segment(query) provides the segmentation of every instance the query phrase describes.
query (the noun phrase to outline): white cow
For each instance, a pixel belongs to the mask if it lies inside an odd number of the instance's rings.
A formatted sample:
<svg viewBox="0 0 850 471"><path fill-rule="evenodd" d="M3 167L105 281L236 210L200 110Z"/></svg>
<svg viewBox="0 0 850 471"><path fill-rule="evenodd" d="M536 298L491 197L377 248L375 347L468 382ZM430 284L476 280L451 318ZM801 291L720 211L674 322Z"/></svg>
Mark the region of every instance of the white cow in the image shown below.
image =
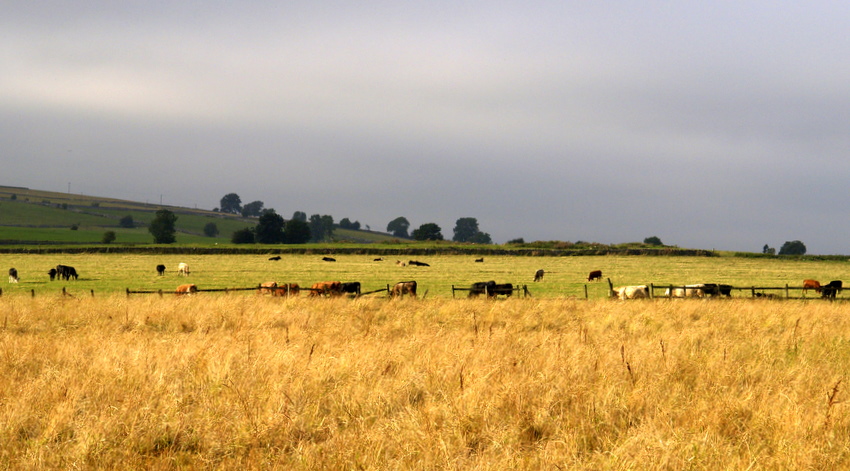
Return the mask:
<svg viewBox="0 0 850 471"><path fill-rule="evenodd" d="M705 296L705 284L697 284L695 285L687 285L683 288L674 288L671 293L670 287L665 290L665 296L669 297L678 298L701 298Z"/></svg>
<svg viewBox="0 0 850 471"><path fill-rule="evenodd" d="M188 264L182 262L178 264L178 275L183 276L188 276L190 273Z"/></svg>
<svg viewBox="0 0 850 471"><path fill-rule="evenodd" d="M636 286L626 286L614 288L613 290L616 296L621 300L632 299L649 298L649 290L647 285L638 285Z"/></svg>

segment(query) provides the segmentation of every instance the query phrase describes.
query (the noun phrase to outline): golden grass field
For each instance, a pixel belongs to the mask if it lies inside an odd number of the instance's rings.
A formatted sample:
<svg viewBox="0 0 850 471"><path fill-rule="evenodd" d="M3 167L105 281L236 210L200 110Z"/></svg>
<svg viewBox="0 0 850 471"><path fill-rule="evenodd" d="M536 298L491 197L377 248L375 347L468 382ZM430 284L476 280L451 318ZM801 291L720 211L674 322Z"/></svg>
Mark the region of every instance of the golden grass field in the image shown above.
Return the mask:
<svg viewBox="0 0 850 471"><path fill-rule="evenodd" d="M54 290L61 284L24 279L0 296L0 468L9 469L466 469L844 469L850 467L850 417L847 404L850 367L850 303L815 300L712 299L619 301L560 293L585 282L567 279L597 265L628 283L667 277L667 282L752 280L759 283L793 283L799 276L841 279L843 263L628 257L559 259L531 258L487 259L481 268L467 259L432 258L450 269L432 270L430 278L398 276L403 267L383 266L372 280L420 279L427 298L391 300L378 296L349 299L274 298L250 293L202 293L192 296L122 295L119 285L106 283L110 267L126 267L139 285L170 286L183 281L171 272L165 281L146 273L154 259L66 256L30 256L12 261L26 272L68 260L80 268L81 279L64 284L73 290L117 288L109 295L62 297ZM501 271L522 273L541 264L556 267L535 290L535 297L503 300L454 300L443 288L454 279ZM189 260L196 268L189 281L212 285L264 277L267 260L201 258ZM322 272L318 270L350 270L355 261L340 257L336 265L292 259L279 281L305 281L361 272ZM215 263L222 272L244 270L223 275L205 268ZM41 291L34 298L26 293L34 286Z"/></svg>
<svg viewBox="0 0 850 471"><path fill-rule="evenodd" d="M283 299L252 295L138 296L98 298L3 296L0 353L0 460L7 469L75 468L128 469L837 469L850 467L850 421L846 404L850 354L850 311L847 304L815 301L720 300L588 301L569 299L454 300L446 299Z"/></svg>

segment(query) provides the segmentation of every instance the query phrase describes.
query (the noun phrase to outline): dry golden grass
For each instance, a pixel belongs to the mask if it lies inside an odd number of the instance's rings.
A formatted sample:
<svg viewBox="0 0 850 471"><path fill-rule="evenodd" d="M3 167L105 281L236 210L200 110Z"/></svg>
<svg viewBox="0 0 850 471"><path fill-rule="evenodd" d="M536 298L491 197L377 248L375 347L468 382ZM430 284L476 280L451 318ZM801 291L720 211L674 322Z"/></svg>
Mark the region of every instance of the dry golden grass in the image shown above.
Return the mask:
<svg viewBox="0 0 850 471"><path fill-rule="evenodd" d="M285 299L242 295L202 295L183 298L150 296L71 299L0 297L0 372L0 460L4 468L241 469L837 469L850 466L850 422L846 402L850 363L850 305L843 303L736 300L580 301L565 299L485 300Z"/></svg>

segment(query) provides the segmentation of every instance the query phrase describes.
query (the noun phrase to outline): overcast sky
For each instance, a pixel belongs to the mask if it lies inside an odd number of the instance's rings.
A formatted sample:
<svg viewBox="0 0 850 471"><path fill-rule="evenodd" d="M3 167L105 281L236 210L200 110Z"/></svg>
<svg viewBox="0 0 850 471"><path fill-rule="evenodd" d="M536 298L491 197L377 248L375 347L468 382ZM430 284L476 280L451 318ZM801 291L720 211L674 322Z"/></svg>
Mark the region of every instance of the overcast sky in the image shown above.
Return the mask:
<svg viewBox="0 0 850 471"><path fill-rule="evenodd" d="M244 203L259 200L288 219L294 211L351 219L379 231L400 215L414 227L435 221L449 240L457 218L473 216L498 244L513 238L621 243L658 235L664 243L692 248L752 251L801 239L812 254L850 254L850 33L850 2L713 1L709 2L505 1L223 2L138 1L14 2L4 5L0 24L0 184L76 193L211 209L228 193L236 192Z"/></svg>

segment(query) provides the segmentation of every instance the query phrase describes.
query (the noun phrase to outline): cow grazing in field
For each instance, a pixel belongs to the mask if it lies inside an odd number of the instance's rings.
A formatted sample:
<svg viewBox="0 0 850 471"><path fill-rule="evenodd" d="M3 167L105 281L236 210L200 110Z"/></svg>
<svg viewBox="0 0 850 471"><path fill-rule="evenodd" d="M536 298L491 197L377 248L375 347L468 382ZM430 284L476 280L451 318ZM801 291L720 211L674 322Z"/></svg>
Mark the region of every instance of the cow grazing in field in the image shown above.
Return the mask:
<svg viewBox="0 0 850 471"><path fill-rule="evenodd" d="M178 264L177 273L178 271L178 276L188 276L190 273L189 265L185 263L182 262Z"/></svg>
<svg viewBox="0 0 850 471"><path fill-rule="evenodd" d="M483 257L481 258L475 259L475 262L478 263L482 263L484 262L484 258Z"/></svg>
<svg viewBox="0 0 850 471"><path fill-rule="evenodd" d="M258 294L269 294L273 295L275 290L277 287L277 282L273 281L268 281L260 284L258 290Z"/></svg>
<svg viewBox="0 0 850 471"><path fill-rule="evenodd" d="M78 279L78 275L74 267L62 265L56 265L56 276L64 280L69 280L73 277L75 280Z"/></svg>
<svg viewBox="0 0 850 471"><path fill-rule="evenodd" d="M677 298L703 298L706 294L704 284L694 284L690 285L687 285L683 288L666 289L664 295L668 297Z"/></svg>
<svg viewBox="0 0 850 471"><path fill-rule="evenodd" d="M380 258L376 258L372 260L377 262L379 261L383 261L383 258L379 257Z"/></svg>
<svg viewBox="0 0 850 471"><path fill-rule="evenodd" d="M341 284L341 291L344 293L354 294L355 296L359 296L361 293L361 282L346 282Z"/></svg>
<svg viewBox="0 0 850 471"><path fill-rule="evenodd" d="M163 276L164 275L166 270L166 266L162 264L160 264L156 266L156 270L159 276Z"/></svg>
<svg viewBox="0 0 850 471"><path fill-rule="evenodd" d="M281 260L281 257L279 256L275 256L271 257L267 260L273 261L277 261Z"/></svg>
<svg viewBox="0 0 850 471"><path fill-rule="evenodd" d="M406 295L416 298L417 294L417 281L405 281L396 283L391 289L390 294L391 297L403 297Z"/></svg>
<svg viewBox="0 0 850 471"><path fill-rule="evenodd" d="M602 271L600 270L595 270L590 272L587 278L588 283L589 282L594 281L601 281L602 277Z"/></svg>
<svg viewBox="0 0 850 471"><path fill-rule="evenodd" d="M403 262L399 260L397 260L396 263L397 266L400 266L403 267L407 265Z"/></svg>
<svg viewBox="0 0 850 471"><path fill-rule="evenodd" d="M407 262L409 266L423 266L428 267L431 266L427 263L414 260L411 260Z"/></svg>
<svg viewBox="0 0 850 471"><path fill-rule="evenodd" d="M336 259L331 257L326 257L328 256L324 257L323 256L322 260L328 262L336 262Z"/></svg>
<svg viewBox="0 0 850 471"><path fill-rule="evenodd" d="M300 292L300 286L296 283L279 283L273 293L274 296L299 296Z"/></svg>
<svg viewBox="0 0 850 471"><path fill-rule="evenodd" d="M513 293L513 285L510 283L503 284L495 284L492 291L492 296L494 297L499 295L503 295L507 297L511 297Z"/></svg>
<svg viewBox="0 0 850 471"><path fill-rule="evenodd" d="M489 297L495 296L494 292L496 287L496 282L491 280L487 282L479 282L473 283L470 287L468 297L477 297L482 294L485 294Z"/></svg>
<svg viewBox="0 0 850 471"><path fill-rule="evenodd" d="M534 279L533 281L535 282L542 281L543 278L545 273L543 269L540 269L535 272Z"/></svg>
<svg viewBox="0 0 850 471"><path fill-rule="evenodd" d="M269 281L260 284L258 291L259 294L269 294L273 296L298 296L300 289L299 285L296 283L280 283L273 281Z"/></svg>
<svg viewBox="0 0 850 471"><path fill-rule="evenodd" d="M55 268L51 268L48 272L49 278L50 276L50 281L54 281L57 275L57 271Z"/></svg>
<svg viewBox="0 0 850 471"><path fill-rule="evenodd" d="M803 287L802 291L805 295L809 289L814 289L817 293L821 293L821 285L819 281L810 279L804 279L803 282Z"/></svg>
<svg viewBox="0 0 850 471"><path fill-rule="evenodd" d="M9 271L9 283L18 283L19 279L17 270L14 268L10 268Z"/></svg>
<svg viewBox="0 0 850 471"><path fill-rule="evenodd" d="M834 280L829 283L821 286L821 294L822 298L827 299L835 299L836 295L840 293L843 289L843 285L842 281L838 280Z"/></svg>
<svg viewBox="0 0 850 471"><path fill-rule="evenodd" d="M312 285L311 290L310 297L326 296L339 296L342 294L341 287L341 282L337 281L328 281L324 282L319 282Z"/></svg>
<svg viewBox="0 0 850 471"><path fill-rule="evenodd" d="M186 295L193 294L198 292L198 287L194 284L184 284L178 286L175 291L175 294L180 295Z"/></svg>
<svg viewBox="0 0 850 471"><path fill-rule="evenodd" d="M618 287L613 289L614 293L618 298L622 300L631 299L640 299L649 297L649 290L647 285L638 285L634 286L628 286Z"/></svg>

